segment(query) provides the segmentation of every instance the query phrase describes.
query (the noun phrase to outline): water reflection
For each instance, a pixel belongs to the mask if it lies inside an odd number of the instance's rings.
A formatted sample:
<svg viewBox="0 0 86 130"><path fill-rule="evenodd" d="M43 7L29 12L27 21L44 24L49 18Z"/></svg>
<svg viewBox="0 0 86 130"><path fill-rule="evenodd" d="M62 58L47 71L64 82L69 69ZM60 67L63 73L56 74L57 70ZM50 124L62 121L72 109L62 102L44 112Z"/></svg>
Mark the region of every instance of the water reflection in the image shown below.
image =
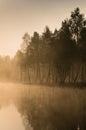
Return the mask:
<svg viewBox="0 0 86 130"><path fill-rule="evenodd" d="M0 88L0 107L1 105L0 114L0 130L69 130L76 130L78 125L79 125L82 130L86 129L86 99L85 101L86 95L86 90L75 89L71 89L55 88L56 89L45 87L38 87L32 86L34 87L21 86L19 85L15 87L15 84L14 86L6 88Z"/></svg>
<svg viewBox="0 0 86 130"><path fill-rule="evenodd" d="M0 130L25 130L24 125L23 125L21 117L19 113L14 105L9 105L11 106L3 107L1 108L0 113Z"/></svg>

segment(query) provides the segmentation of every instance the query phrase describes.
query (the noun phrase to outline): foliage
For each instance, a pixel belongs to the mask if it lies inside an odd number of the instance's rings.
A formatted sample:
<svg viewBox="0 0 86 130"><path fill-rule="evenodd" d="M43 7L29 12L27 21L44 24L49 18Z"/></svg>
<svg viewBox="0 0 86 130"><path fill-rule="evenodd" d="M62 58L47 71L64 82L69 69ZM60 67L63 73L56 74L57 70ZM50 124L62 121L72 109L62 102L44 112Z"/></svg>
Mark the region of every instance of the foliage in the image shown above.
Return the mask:
<svg viewBox="0 0 86 130"><path fill-rule="evenodd" d="M20 50L17 52L13 60L12 60L14 64L14 69L18 71L15 74L16 79L26 83L32 83L51 84L64 83L69 82L73 83L78 82L86 82L86 35L86 21L84 15L80 13L80 9L78 8L75 9L75 10L71 12L70 18L63 21L60 29L59 30L55 29L53 33L47 25L44 30L44 31L40 36L38 32L34 32L33 36L31 38L28 33L25 33L22 39L23 39L23 43ZM2 58L1 61L1 63L3 63ZM11 62L9 59L9 63Z"/></svg>

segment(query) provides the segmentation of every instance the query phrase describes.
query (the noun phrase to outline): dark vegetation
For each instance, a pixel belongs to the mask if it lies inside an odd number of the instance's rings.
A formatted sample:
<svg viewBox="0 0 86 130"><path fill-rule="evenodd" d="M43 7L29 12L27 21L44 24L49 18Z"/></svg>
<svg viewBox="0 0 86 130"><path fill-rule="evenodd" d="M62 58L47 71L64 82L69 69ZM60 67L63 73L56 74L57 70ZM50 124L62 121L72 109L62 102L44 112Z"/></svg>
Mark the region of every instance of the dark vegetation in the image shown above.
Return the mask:
<svg viewBox="0 0 86 130"><path fill-rule="evenodd" d="M38 32L34 32L33 36L31 37L26 33L24 34L23 39L23 43L20 50L18 50L14 58L12 60L8 57L0 58L0 75L3 80L3 77L8 79L9 77L9 80L14 80L20 82L36 84L42 84L55 85L59 83L62 84L67 84L65 83L74 84L81 84L85 85L86 81L86 20L83 14L81 13L79 8L77 8L72 12L71 13L70 18L67 19L63 21L60 29L59 30L55 29L53 33L47 25L43 33L39 36Z"/></svg>

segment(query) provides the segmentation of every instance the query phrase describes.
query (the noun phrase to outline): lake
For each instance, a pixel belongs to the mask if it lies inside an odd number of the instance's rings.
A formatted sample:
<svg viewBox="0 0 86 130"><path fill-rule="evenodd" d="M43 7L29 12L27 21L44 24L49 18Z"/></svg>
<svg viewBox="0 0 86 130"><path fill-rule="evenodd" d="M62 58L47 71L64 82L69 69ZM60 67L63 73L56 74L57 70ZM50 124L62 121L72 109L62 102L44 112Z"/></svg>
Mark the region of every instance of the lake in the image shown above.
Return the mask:
<svg viewBox="0 0 86 130"><path fill-rule="evenodd" d="M81 130L85 130L86 128L86 89L71 88L53 87L32 85L28 85L9 83L0 83L0 130L76 130L80 128Z"/></svg>

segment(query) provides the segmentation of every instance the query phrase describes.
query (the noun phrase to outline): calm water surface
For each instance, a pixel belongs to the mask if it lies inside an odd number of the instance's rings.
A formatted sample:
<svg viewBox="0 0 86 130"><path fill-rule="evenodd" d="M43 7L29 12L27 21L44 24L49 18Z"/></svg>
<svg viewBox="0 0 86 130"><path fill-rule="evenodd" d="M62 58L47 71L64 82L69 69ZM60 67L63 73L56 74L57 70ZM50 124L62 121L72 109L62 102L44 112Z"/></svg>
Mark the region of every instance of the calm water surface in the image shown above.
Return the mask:
<svg viewBox="0 0 86 130"><path fill-rule="evenodd" d="M3 107L3 105L0 111L0 130L25 130L24 125L22 121L20 113L18 112L16 107L15 106L11 104L11 105Z"/></svg>
<svg viewBox="0 0 86 130"><path fill-rule="evenodd" d="M38 86L14 84L12 83L0 83L0 130L77 130L78 125L79 125L80 129L85 130L86 128L86 90L81 89L63 88L57 88Z"/></svg>

